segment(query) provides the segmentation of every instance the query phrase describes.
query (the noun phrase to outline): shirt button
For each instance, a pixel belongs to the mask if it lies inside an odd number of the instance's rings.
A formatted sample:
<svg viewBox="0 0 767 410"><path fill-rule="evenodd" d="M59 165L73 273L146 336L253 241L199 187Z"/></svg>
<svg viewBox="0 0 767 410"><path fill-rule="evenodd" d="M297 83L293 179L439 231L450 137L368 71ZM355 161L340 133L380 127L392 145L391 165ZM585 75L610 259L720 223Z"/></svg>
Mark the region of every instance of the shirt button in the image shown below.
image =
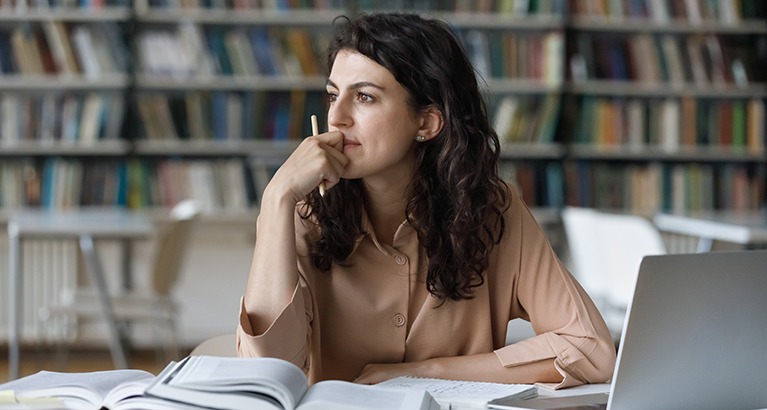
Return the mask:
<svg viewBox="0 0 767 410"><path fill-rule="evenodd" d="M402 255L397 255L395 258L395 262L399 265L404 265L406 262L407 264L407 257L406 257Z"/></svg>
<svg viewBox="0 0 767 410"><path fill-rule="evenodd" d="M393 320L395 326L400 327L404 325L406 323L406 319L404 315L398 313L394 315Z"/></svg>

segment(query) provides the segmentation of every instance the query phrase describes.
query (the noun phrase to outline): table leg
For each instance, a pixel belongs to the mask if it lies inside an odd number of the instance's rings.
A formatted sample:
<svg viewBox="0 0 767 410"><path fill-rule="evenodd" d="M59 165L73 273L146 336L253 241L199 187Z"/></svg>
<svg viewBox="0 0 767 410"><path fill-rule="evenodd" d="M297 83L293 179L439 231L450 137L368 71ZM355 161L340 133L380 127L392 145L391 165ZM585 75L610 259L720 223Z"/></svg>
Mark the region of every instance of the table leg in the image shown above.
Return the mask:
<svg viewBox="0 0 767 410"><path fill-rule="evenodd" d="M121 269L122 291L127 292L133 290L133 272L132 268L133 252L133 245L132 240L128 238L125 238L120 241L121 251ZM121 323L119 336L123 347L127 347L130 346L130 341L128 337L131 331L131 324L127 322Z"/></svg>
<svg viewBox="0 0 767 410"><path fill-rule="evenodd" d="M129 239L123 239L121 242L121 253L122 261L121 265L122 273L122 289L126 290L132 290L133 286L132 271L132 241Z"/></svg>
<svg viewBox="0 0 767 410"><path fill-rule="evenodd" d="M19 348L21 328L22 302L21 304L22 280L20 258L20 239L17 227L12 223L8 225L9 247L9 336L9 364L8 371L9 381L18 378L20 369L19 362Z"/></svg>
<svg viewBox="0 0 767 410"><path fill-rule="evenodd" d="M127 362L124 350L111 301L109 296L105 278L95 248L92 237L88 235L81 235L79 240L80 248L83 254L86 265L86 270L89 276L91 283L95 288L101 307L102 313L108 327L110 349L115 367L119 369L127 368Z"/></svg>

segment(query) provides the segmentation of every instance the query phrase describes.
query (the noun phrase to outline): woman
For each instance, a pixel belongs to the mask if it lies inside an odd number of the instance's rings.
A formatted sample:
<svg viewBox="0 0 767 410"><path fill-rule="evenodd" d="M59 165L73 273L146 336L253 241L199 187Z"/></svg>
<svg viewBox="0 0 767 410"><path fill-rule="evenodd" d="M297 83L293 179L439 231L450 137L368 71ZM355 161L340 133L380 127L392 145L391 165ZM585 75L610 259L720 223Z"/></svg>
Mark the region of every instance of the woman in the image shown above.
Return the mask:
<svg viewBox="0 0 767 410"><path fill-rule="evenodd" d="M591 300L562 265L518 194L497 176L499 141L489 124L473 68L458 41L445 23L405 13L363 15L351 21L343 20L329 48L327 91L329 99L328 132L306 138L275 174L263 193L253 261L241 308L237 345L240 356L274 356L294 362L307 372L311 382L327 379L355 380L360 383L375 383L399 375L513 383L549 382L558 388L608 380L612 373L616 353L609 332ZM530 320L538 336L504 347L508 320L518 318ZM321 183L328 189L322 197L317 188Z"/></svg>

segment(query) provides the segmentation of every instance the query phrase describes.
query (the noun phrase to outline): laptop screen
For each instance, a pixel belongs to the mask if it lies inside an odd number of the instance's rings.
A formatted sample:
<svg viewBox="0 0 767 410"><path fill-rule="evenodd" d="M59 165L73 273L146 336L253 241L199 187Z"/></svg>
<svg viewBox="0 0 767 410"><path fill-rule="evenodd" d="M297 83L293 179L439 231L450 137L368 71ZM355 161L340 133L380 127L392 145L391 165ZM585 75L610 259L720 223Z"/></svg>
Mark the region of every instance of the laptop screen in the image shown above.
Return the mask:
<svg viewBox="0 0 767 410"><path fill-rule="evenodd" d="M753 409L767 406L767 312L767 250L649 256L643 259L624 327L609 401L610 409L654 409L659 408L688 409Z"/></svg>

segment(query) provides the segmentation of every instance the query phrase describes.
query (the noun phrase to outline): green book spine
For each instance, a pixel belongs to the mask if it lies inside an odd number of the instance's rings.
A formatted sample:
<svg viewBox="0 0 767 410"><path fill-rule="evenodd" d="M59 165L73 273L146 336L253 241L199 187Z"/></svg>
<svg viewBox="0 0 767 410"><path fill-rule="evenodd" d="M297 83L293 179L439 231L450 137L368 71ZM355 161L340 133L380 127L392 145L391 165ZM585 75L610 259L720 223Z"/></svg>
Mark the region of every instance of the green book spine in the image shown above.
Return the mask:
<svg viewBox="0 0 767 410"><path fill-rule="evenodd" d="M744 150L746 146L746 106L745 101L741 100L733 101L732 108L732 123L733 127L732 132L732 148L739 150Z"/></svg>

